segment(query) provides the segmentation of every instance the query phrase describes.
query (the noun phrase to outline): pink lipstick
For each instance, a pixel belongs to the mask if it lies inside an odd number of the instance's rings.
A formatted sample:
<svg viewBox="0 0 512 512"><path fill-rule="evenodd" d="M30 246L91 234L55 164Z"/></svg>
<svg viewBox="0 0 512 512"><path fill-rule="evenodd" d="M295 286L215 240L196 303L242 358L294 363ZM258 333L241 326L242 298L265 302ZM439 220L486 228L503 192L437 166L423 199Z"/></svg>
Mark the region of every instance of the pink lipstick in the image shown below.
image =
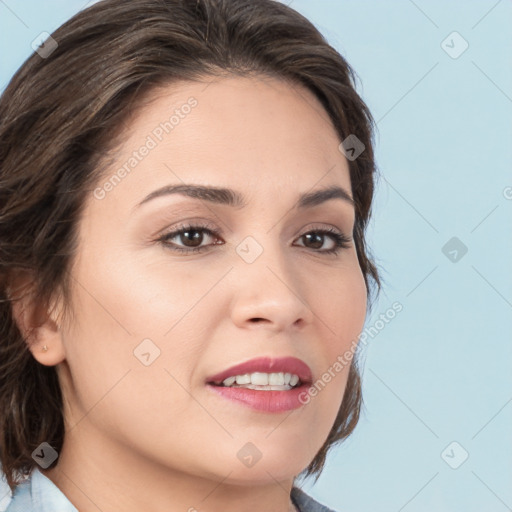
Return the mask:
<svg viewBox="0 0 512 512"><path fill-rule="evenodd" d="M312 372L308 365L298 358L292 357L277 358L261 357L231 367L219 373L206 378L206 383L210 389L224 398L260 411L276 413L296 409L305 404L303 400L312 381ZM254 386L248 377L257 372L265 381L265 377L260 374L273 374L278 373L291 374L291 382L284 387L290 388L285 390L263 389L268 386ZM233 380L238 375L243 384L239 384ZM227 378L230 385L225 386L223 383ZM262 389L251 389L244 386L251 386Z"/></svg>

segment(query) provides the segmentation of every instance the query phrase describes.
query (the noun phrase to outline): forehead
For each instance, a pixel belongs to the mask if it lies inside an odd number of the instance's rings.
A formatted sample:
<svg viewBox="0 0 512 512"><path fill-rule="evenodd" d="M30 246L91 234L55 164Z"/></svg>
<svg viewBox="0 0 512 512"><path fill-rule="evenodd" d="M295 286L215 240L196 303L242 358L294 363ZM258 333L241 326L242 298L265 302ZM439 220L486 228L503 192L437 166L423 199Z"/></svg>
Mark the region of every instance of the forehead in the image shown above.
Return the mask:
<svg viewBox="0 0 512 512"><path fill-rule="evenodd" d="M312 92L302 86L267 76L206 78L199 82L180 82L153 90L144 100L127 122L122 144L115 157L115 161L104 175L103 182L114 176L119 169L124 168L122 180L123 196L132 203L139 201L156 187L168 184L191 183L220 186L230 185L248 193L262 191L296 190L298 194L314 187L316 183L323 186L341 185L350 191L349 165L339 149L340 139L327 113ZM116 186L112 196L120 196L120 187Z"/></svg>

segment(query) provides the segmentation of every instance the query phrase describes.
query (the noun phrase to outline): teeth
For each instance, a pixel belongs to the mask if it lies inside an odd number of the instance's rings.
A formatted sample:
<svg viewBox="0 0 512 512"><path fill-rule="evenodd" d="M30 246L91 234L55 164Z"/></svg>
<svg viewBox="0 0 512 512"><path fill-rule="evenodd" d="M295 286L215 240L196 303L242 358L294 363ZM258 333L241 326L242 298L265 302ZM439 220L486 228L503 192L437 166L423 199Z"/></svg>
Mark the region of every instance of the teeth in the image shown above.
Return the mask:
<svg viewBox="0 0 512 512"><path fill-rule="evenodd" d="M224 380L223 383L226 386L230 386L235 383L236 379L235 375Z"/></svg>
<svg viewBox="0 0 512 512"><path fill-rule="evenodd" d="M228 377L223 382L223 386L235 386L243 386L252 389L260 389L264 387L263 389L281 389L289 389L297 385L299 381L299 377L294 374L280 372L272 373L255 372L250 374L246 374Z"/></svg>
<svg viewBox="0 0 512 512"><path fill-rule="evenodd" d="M268 374L268 384L271 385L282 385L286 384L286 382L285 377L283 372L278 372L280 373L274 373Z"/></svg>
<svg viewBox="0 0 512 512"><path fill-rule="evenodd" d="M269 390L284 391L292 389L293 388L289 385L269 385L263 386L259 385L248 384L244 385L240 385L242 386L237 385L229 386L232 387L239 387L248 389L259 390Z"/></svg>
<svg viewBox="0 0 512 512"><path fill-rule="evenodd" d="M269 385L269 375L265 373L255 372L250 375L244 376L244 382L240 382L238 376L237 379L237 384L250 384L264 386ZM246 378L248 378L249 382L247 382Z"/></svg>
<svg viewBox="0 0 512 512"><path fill-rule="evenodd" d="M243 374L245 375L236 376L236 383L239 385L246 384L250 384L251 382L251 378L249 374Z"/></svg>

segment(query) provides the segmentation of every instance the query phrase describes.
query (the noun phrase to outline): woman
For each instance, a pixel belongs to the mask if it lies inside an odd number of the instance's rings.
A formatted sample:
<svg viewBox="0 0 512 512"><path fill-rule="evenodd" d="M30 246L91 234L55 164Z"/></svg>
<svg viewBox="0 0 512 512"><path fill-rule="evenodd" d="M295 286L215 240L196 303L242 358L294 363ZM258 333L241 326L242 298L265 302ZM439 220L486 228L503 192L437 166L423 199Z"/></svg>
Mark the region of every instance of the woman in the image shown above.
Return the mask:
<svg viewBox="0 0 512 512"><path fill-rule="evenodd" d="M13 496L7 511L272 510L329 511L295 485L298 477L320 476L329 449L354 431L362 401L355 351L373 289L378 289L378 273L364 246L375 182L371 114L355 90L353 70L304 17L283 4L269 0L103 0L66 22L17 72L0 100L0 265L1 285L0 460Z"/></svg>

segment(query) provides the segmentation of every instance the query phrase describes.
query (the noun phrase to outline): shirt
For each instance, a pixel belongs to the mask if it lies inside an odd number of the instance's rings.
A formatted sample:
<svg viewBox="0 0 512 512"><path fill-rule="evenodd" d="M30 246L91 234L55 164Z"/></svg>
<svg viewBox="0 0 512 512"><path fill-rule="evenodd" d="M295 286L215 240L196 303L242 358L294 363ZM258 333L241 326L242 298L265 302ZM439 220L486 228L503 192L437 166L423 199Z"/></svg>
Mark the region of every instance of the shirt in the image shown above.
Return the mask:
<svg viewBox="0 0 512 512"><path fill-rule="evenodd" d="M13 495L4 512L79 512L53 482L35 467L29 477L17 486ZM293 486L291 492L291 499L300 512L336 512L315 500L298 487Z"/></svg>

